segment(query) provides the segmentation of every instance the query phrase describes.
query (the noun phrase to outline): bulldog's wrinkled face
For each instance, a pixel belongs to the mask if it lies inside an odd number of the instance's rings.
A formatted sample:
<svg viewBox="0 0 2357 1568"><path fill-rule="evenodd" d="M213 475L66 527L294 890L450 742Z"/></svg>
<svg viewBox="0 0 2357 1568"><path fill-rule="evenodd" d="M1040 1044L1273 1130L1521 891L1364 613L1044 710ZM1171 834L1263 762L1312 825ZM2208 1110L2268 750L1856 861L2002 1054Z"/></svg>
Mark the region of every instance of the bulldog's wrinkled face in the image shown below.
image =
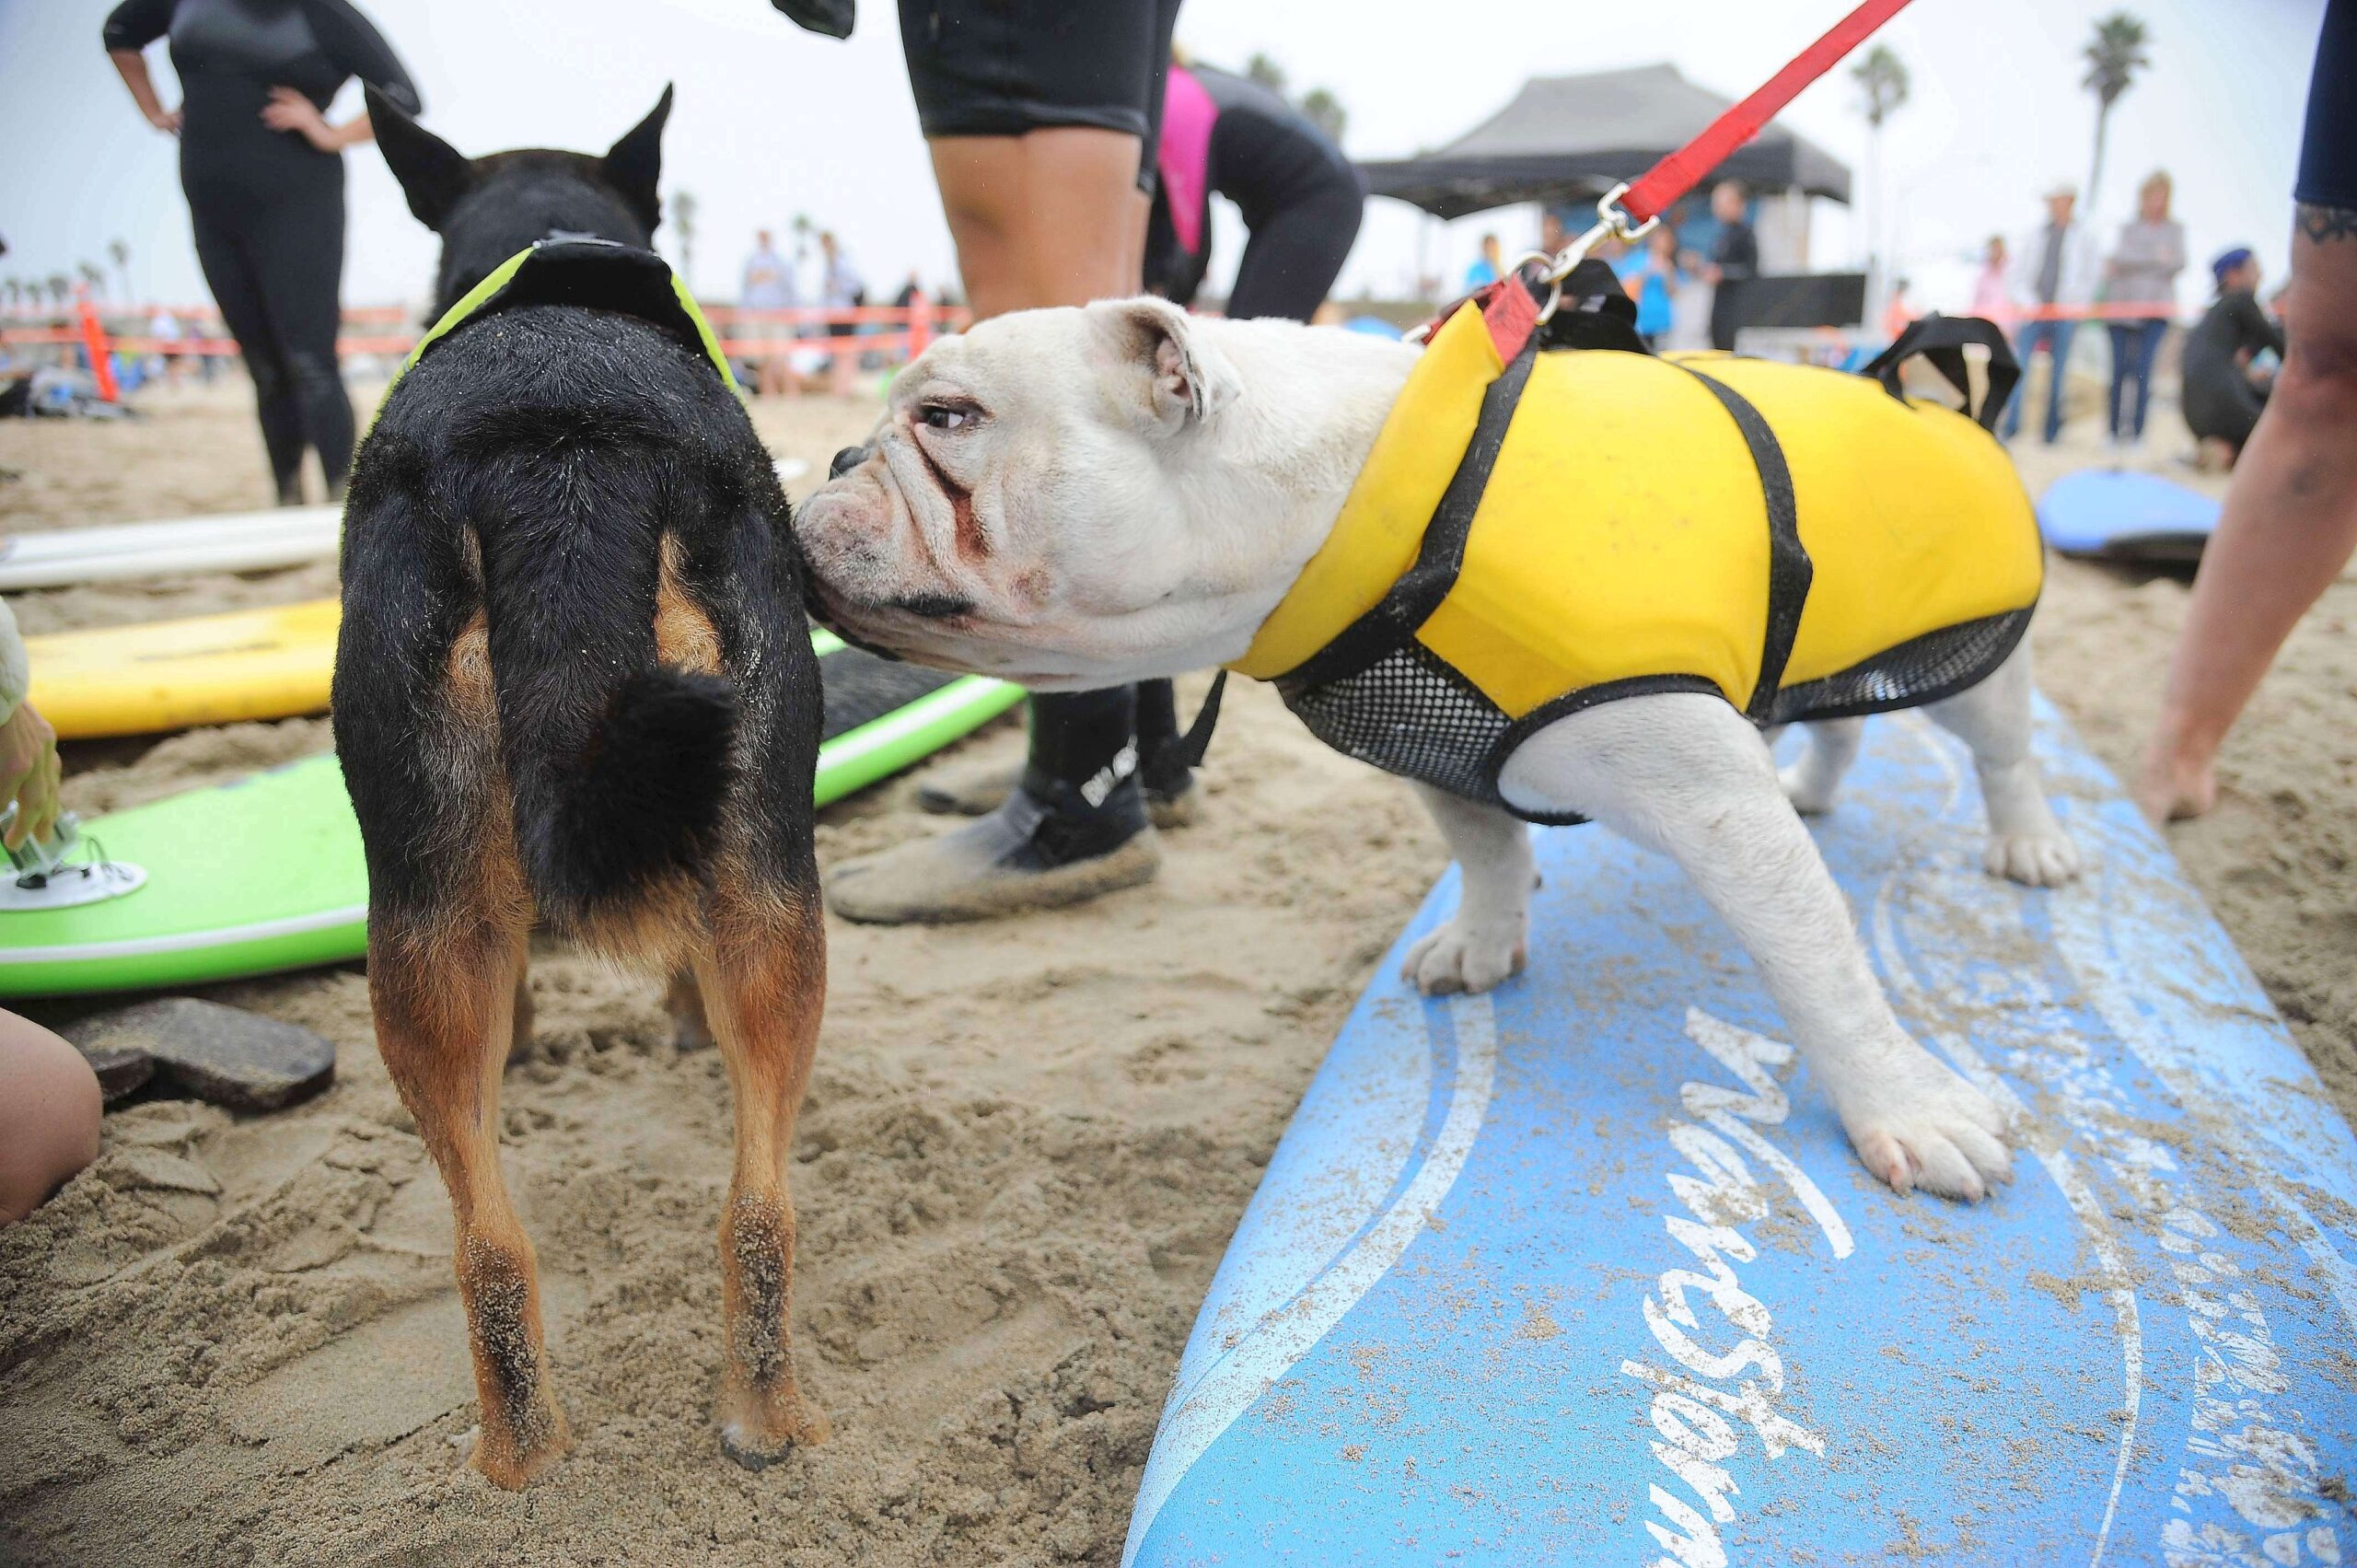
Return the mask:
<svg viewBox="0 0 2357 1568"><path fill-rule="evenodd" d="M1209 426L1238 390L1234 369L1190 330L1185 314L1160 301L1138 300L1002 316L934 345L896 379L887 414L867 446L838 455L834 478L798 509L795 523L820 617L858 640L938 667L995 674L1040 690L1083 690L1184 668L1226 600L1255 588L1260 573L1203 539L1198 525L1220 469Z"/></svg>

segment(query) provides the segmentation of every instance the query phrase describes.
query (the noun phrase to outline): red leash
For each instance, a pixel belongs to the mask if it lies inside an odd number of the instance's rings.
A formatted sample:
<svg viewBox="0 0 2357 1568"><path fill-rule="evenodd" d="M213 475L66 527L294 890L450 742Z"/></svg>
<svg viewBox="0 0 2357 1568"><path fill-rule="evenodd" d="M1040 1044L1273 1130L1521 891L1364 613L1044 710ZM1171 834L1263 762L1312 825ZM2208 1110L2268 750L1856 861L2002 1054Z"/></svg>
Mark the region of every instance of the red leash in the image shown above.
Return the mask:
<svg viewBox="0 0 2357 1568"><path fill-rule="evenodd" d="M1596 244L1610 236L1631 243L1655 227L1660 214L1751 138L1804 88L1818 79L1910 0L1865 0L1756 91L1729 109L1682 146L1658 161L1633 183L1615 186L1597 202L1599 222L1553 257L1538 251L1515 260L1505 276L1473 292L1466 300L1480 309L1501 358L1511 361L1538 327L1551 319L1560 302L1562 281ZM1534 306L1519 270L1534 258L1546 263L1538 277L1550 286L1544 306ZM1411 342L1422 342L1456 309L1454 305L1408 335Z"/></svg>
<svg viewBox="0 0 2357 1568"><path fill-rule="evenodd" d="M1803 89L1817 79L1907 5L1910 0L1866 0L1760 87L1725 112L1683 146L1659 161L1624 192L1620 206L1640 226L1651 221L1754 135Z"/></svg>

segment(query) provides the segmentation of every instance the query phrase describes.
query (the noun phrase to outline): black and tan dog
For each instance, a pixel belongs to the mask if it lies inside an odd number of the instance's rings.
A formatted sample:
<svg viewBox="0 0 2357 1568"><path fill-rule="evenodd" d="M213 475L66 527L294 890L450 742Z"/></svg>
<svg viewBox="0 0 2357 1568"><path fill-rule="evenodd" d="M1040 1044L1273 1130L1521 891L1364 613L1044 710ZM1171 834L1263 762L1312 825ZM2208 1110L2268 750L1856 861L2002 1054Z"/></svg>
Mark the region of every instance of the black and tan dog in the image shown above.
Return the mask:
<svg viewBox="0 0 2357 1568"><path fill-rule="evenodd" d="M529 1033L526 950L536 926L675 977L674 1011L718 1039L736 1098L736 1168L720 1229L726 1343L719 1415L725 1450L753 1468L826 1430L797 1388L788 1330L795 1220L783 1172L819 1026L825 966L813 853L811 797L821 702L784 494L750 423L662 264L649 254L667 93L655 111L601 158L541 150L466 159L372 94L377 135L417 215L444 237L437 314L515 256L556 235L470 317L437 332L392 389L359 456L346 511L333 728L370 867L369 981L380 1051L450 1192L482 1421L473 1464L500 1486L522 1485L568 1446L544 1355L533 1251L503 1186L497 1153L500 1076L513 1039Z"/></svg>

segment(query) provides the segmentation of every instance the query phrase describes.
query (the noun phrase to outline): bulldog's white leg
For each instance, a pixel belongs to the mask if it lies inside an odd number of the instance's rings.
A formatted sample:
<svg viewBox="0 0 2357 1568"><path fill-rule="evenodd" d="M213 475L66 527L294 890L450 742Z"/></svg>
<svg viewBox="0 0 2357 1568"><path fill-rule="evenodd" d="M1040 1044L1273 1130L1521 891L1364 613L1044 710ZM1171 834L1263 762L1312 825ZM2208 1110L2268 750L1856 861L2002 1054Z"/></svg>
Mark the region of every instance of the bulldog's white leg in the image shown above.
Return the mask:
<svg viewBox="0 0 2357 1568"><path fill-rule="evenodd" d="M1830 809L1840 782L1860 749L1864 719L1853 718L1806 724L1806 748L1795 762L1779 772L1779 781L1788 800L1802 816L1823 814Z"/></svg>
<svg viewBox="0 0 2357 1568"><path fill-rule="evenodd" d="M1426 994L1485 991L1522 970L1527 959L1528 916L1535 869L1526 824L1499 807L1477 804L1419 783L1413 786L1436 822L1462 872L1459 907L1450 920L1415 943L1405 957L1401 971Z"/></svg>
<svg viewBox="0 0 2357 1568"><path fill-rule="evenodd" d="M1973 753L1990 830L1983 859L1987 872L2031 886L2057 886L2074 879L2082 866L2078 850L2051 811L2031 749L2033 728L2031 654L2026 638L1998 669L1974 689L1926 708L1927 716L1965 741Z"/></svg>
<svg viewBox="0 0 2357 1568"><path fill-rule="evenodd" d="M2010 1172L2003 1114L1991 1101L1907 1036L1895 1018L1867 963L1842 896L1778 784L1771 758L1758 732L1740 714L1716 697L1681 692L1627 698L1574 714L1544 729L1519 749L1501 774L1502 792L1517 807L1546 812L1577 811L1677 860L1744 944L1867 1167L1900 1191L1918 1185L1950 1197L1978 1199Z"/></svg>

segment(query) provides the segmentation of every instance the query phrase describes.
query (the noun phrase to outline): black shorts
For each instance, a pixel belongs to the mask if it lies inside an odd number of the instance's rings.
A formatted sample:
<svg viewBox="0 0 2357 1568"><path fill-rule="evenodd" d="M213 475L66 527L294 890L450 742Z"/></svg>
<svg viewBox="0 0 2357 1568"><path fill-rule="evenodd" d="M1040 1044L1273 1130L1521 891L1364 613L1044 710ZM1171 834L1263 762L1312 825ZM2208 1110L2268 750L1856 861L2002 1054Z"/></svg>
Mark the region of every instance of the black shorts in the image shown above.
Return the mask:
<svg viewBox="0 0 2357 1568"><path fill-rule="evenodd" d="M1153 189L1165 79L1178 0L899 0L903 50L924 136L1016 136L1051 127L1094 127L1136 135L1141 141L1140 188Z"/></svg>
<svg viewBox="0 0 2357 1568"><path fill-rule="evenodd" d="M2357 0L2328 0L2319 38L2308 99L2305 134L2294 198L2303 204L2357 209Z"/></svg>

